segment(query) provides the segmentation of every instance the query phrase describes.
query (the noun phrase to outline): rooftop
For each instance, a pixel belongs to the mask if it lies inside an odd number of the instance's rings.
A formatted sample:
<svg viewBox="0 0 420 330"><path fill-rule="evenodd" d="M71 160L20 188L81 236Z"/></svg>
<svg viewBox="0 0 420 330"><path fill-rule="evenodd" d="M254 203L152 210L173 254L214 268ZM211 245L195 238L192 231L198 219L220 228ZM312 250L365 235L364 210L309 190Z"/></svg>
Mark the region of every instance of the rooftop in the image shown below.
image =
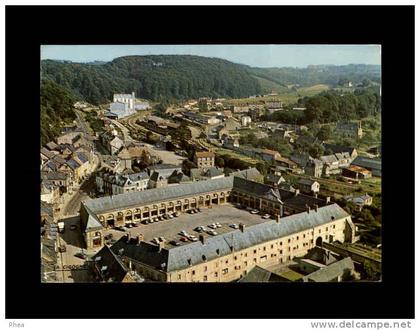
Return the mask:
<svg viewBox="0 0 420 330"><path fill-rule="evenodd" d="M245 227L243 232L239 229L231 229L225 225L226 228L218 228L219 235L213 236L205 236L204 245L201 241L193 242L181 246L165 247L159 251L157 245L145 242L140 242L140 244L133 244L123 237L118 241L111 248L114 252L123 249L123 254L128 257L139 261L161 270L169 272L187 268L191 266L229 254L233 251L239 251L252 246L283 237L327 223L348 216L348 214L336 204L332 204L320 208L316 211L304 212L281 218L278 223L274 220L264 221L251 225ZM220 223L224 222L212 212L225 211L224 207L218 207L213 209L207 209L209 218L213 223L216 218ZM230 224L233 220L230 215L225 215L225 219L229 219ZM166 222L171 225L179 222L170 220ZM240 214L238 220L242 221L244 214ZM198 215L190 215L184 214L193 218ZM199 225L198 222L194 221L194 225ZM196 219L202 219L201 214ZM153 235L159 235L156 231ZM255 216L261 221L259 216ZM162 226L156 226L157 229ZM165 225L164 221L161 225ZM242 210L237 211L246 212Z"/></svg>

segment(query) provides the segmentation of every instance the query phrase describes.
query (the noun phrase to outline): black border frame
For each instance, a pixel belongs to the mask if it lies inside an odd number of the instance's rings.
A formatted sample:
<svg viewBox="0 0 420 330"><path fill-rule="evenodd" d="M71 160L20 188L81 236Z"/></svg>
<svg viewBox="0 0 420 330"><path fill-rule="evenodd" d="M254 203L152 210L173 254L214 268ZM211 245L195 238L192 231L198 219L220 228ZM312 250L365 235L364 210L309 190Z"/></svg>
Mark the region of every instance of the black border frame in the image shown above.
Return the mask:
<svg viewBox="0 0 420 330"><path fill-rule="evenodd" d="M6 304L6 318L289 318L414 318L414 181L414 93L414 6L176 6L6 6ZM39 94L39 65L41 44L190 44L382 44L383 96L383 279L382 283L264 284L156 284L138 285L40 284L39 257L39 139ZM111 18L127 10L137 19L118 25ZM23 100L20 107L14 100ZM96 304L88 297L95 297Z"/></svg>

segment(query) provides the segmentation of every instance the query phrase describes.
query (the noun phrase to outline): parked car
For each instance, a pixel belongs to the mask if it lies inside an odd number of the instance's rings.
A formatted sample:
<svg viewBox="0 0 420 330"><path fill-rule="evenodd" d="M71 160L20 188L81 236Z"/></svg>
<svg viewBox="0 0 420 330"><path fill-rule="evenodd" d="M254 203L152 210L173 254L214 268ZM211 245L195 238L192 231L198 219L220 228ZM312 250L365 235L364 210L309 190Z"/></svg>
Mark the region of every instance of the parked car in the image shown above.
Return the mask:
<svg viewBox="0 0 420 330"><path fill-rule="evenodd" d="M174 216L171 214L168 215L171 220Z"/></svg>
<svg viewBox="0 0 420 330"><path fill-rule="evenodd" d="M127 223L126 226L128 228L132 228L132 224L131 223Z"/></svg>
<svg viewBox="0 0 420 330"><path fill-rule="evenodd" d="M174 213L174 215L175 217L179 217L181 214L182 213L178 211Z"/></svg>
<svg viewBox="0 0 420 330"><path fill-rule="evenodd" d="M134 227L138 227L140 225L137 223L133 223L132 226Z"/></svg>
<svg viewBox="0 0 420 330"><path fill-rule="evenodd" d="M86 255L82 253L79 252L74 255L74 256L84 260L85 258L86 260Z"/></svg>
<svg viewBox="0 0 420 330"><path fill-rule="evenodd" d="M181 244L179 241L173 240L169 242L171 243L169 244L176 246L182 245Z"/></svg>
<svg viewBox="0 0 420 330"><path fill-rule="evenodd" d="M259 212L259 210L255 209L254 209L249 212L252 214L258 214Z"/></svg>
<svg viewBox="0 0 420 330"><path fill-rule="evenodd" d="M152 242L158 244L159 242L159 238L156 237L152 239Z"/></svg>
<svg viewBox="0 0 420 330"><path fill-rule="evenodd" d="M218 222L216 223L215 224L217 228L221 228L223 226Z"/></svg>
<svg viewBox="0 0 420 330"><path fill-rule="evenodd" d="M126 232L129 230L125 227L122 226L115 228L120 231Z"/></svg>
<svg viewBox="0 0 420 330"><path fill-rule="evenodd" d="M196 209L198 210L196 211L201 212L201 209L199 208Z"/></svg>
<svg viewBox="0 0 420 330"><path fill-rule="evenodd" d="M184 230L182 230L179 234L182 236L187 237L188 235L188 233Z"/></svg>
<svg viewBox="0 0 420 330"><path fill-rule="evenodd" d="M195 231L200 233L204 231L203 227L202 226L198 226L200 227L197 227L194 229Z"/></svg>
<svg viewBox="0 0 420 330"><path fill-rule="evenodd" d="M261 217L264 219L269 219L270 218L270 214L265 214Z"/></svg>
<svg viewBox="0 0 420 330"><path fill-rule="evenodd" d="M213 230L208 230L207 232L208 234L213 236L217 235L217 232Z"/></svg>
<svg viewBox="0 0 420 330"><path fill-rule="evenodd" d="M198 239L198 238L192 235L188 237L189 240L194 242L199 240Z"/></svg>
<svg viewBox="0 0 420 330"><path fill-rule="evenodd" d="M186 237L182 237L181 236L180 241L185 242L189 241L188 240L188 238Z"/></svg>
<svg viewBox="0 0 420 330"><path fill-rule="evenodd" d="M230 224L232 225L228 226L234 229L239 229L239 225L235 224Z"/></svg>
<svg viewBox="0 0 420 330"><path fill-rule="evenodd" d="M217 227L217 225L213 223L213 224L208 225L208 227L212 229L216 229Z"/></svg>
<svg viewBox="0 0 420 330"><path fill-rule="evenodd" d="M158 237L158 240L161 242L166 242L166 241L164 237Z"/></svg>

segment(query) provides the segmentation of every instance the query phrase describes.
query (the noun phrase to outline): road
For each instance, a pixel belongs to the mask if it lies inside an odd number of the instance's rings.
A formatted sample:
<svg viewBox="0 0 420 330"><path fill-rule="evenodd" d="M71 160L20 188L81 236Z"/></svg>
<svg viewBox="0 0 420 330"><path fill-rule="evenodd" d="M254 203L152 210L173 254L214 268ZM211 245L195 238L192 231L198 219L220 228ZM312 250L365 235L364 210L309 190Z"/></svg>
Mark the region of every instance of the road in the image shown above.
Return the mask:
<svg viewBox="0 0 420 330"><path fill-rule="evenodd" d="M89 194L90 192L94 192L95 191L95 187L94 176L91 176L87 181L83 182L80 188L76 191L75 191L73 196L69 202L65 205L63 212L64 215L74 215L78 213L80 209L81 202L84 200L90 199Z"/></svg>
<svg viewBox="0 0 420 330"><path fill-rule="evenodd" d="M89 130L87 125L86 124L86 123L83 118L83 117L78 110L75 110L76 115L80 125L79 125L81 129L82 129L85 134L89 134Z"/></svg>

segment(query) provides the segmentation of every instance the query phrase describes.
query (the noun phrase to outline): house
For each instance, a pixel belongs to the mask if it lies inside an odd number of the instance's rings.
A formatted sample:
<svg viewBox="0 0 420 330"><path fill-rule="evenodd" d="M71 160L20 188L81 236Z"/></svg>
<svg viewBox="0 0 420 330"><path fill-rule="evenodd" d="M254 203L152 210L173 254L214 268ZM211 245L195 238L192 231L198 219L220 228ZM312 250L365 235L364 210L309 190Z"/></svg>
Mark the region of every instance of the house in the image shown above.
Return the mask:
<svg viewBox="0 0 420 330"><path fill-rule="evenodd" d="M276 274L268 270L258 266L255 266L240 279L237 281L246 283L249 282L253 283L274 282L278 282L282 281L282 280L279 275Z"/></svg>
<svg viewBox="0 0 420 330"><path fill-rule="evenodd" d="M351 165L347 168L343 168L342 171L342 176L349 178L358 180L361 179L366 179L372 177L372 173L368 170L364 168L355 165Z"/></svg>
<svg viewBox="0 0 420 330"><path fill-rule="evenodd" d="M256 182L262 183L264 179L264 176L254 167L252 167L248 169L237 171L236 171L229 173L229 176L233 176L240 177L244 179Z"/></svg>
<svg viewBox="0 0 420 330"><path fill-rule="evenodd" d="M377 158L369 158L365 157L357 156L350 165L355 165L369 170L371 171L373 176L381 177L381 160Z"/></svg>
<svg viewBox="0 0 420 330"><path fill-rule="evenodd" d="M281 158L281 156L279 152L273 150L265 149L263 150L262 150L260 154L263 160L270 162L271 162L282 159Z"/></svg>
<svg viewBox="0 0 420 330"><path fill-rule="evenodd" d="M215 167L210 167L206 168L192 168L190 171L190 176L193 181L202 180L215 179L222 178L226 175L224 175L224 171Z"/></svg>
<svg viewBox="0 0 420 330"><path fill-rule="evenodd" d="M140 172L138 173L115 175L112 184L112 194L115 195L120 194L137 191L142 191L148 188L149 180L149 175L145 172Z"/></svg>
<svg viewBox="0 0 420 330"><path fill-rule="evenodd" d="M59 187L61 193L65 193L70 185L71 179L70 180L70 175L64 172L50 171L44 171L46 172L41 172L41 178L42 182L43 182L54 185Z"/></svg>
<svg viewBox="0 0 420 330"><path fill-rule="evenodd" d="M305 168L304 169L306 175L309 175L314 177L318 177L318 178L322 176L323 168L323 163L321 160L313 158L311 158L307 163Z"/></svg>
<svg viewBox="0 0 420 330"><path fill-rule="evenodd" d="M350 196L345 198L347 202L349 202L354 205L357 211L361 211L363 208L363 206L368 206L372 205L373 199L371 196L366 193L367 194L357 196L355 197Z"/></svg>
<svg viewBox="0 0 420 330"><path fill-rule="evenodd" d="M168 184L168 179L157 171L154 171L150 177L149 182L148 188L150 189L166 187Z"/></svg>
<svg viewBox="0 0 420 330"><path fill-rule="evenodd" d="M213 167L214 167L215 163L215 155L213 152L207 151L199 151L201 152L196 152L194 156L194 162L198 168Z"/></svg>
<svg viewBox="0 0 420 330"><path fill-rule="evenodd" d="M57 144L67 144L71 145L79 139L82 134L81 132L76 131L72 131L57 137Z"/></svg>
<svg viewBox="0 0 420 330"><path fill-rule="evenodd" d="M248 112L249 110L249 106L231 106L231 109L230 110L234 113L241 113Z"/></svg>
<svg viewBox="0 0 420 330"><path fill-rule="evenodd" d="M108 150L112 156L119 152L124 145L124 142L117 136L116 135L113 139L108 142Z"/></svg>
<svg viewBox="0 0 420 330"><path fill-rule="evenodd" d="M308 193L312 193L316 194L318 193L320 188L320 184L317 181L305 178L302 178L297 181L296 186L300 191Z"/></svg>
<svg viewBox="0 0 420 330"><path fill-rule="evenodd" d="M251 123L251 117L249 116L242 116L241 118L241 122L242 126L245 126L246 127L250 125Z"/></svg>
<svg viewBox="0 0 420 330"><path fill-rule="evenodd" d="M299 169L297 164L291 160L287 158L283 157L278 157L275 162L279 169L285 171L290 171L295 173L299 173L303 172Z"/></svg>
<svg viewBox="0 0 420 330"><path fill-rule="evenodd" d="M324 174L327 176L334 174L338 174L341 173L341 170L339 166L339 161L335 155L323 155L325 156L321 156L320 159L322 162L324 166Z"/></svg>
<svg viewBox="0 0 420 330"><path fill-rule="evenodd" d="M191 178L186 175L181 171L179 170L175 170L168 178L168 184L172 184L176 183L179 184L183 183L187 183L191 182Z"/></svg>
<svg viewBox="0 0 420 330"><path fill-rule="evenodd" d="M136 282L130 271L124 264L121 259L121 257L115 254L106 244L99 252L92 257L92 261L90 264L92 268L92 271L97 282L106 283L110 282L117 283L125 283Z"/></svg>
<svg viewBox="0 0 420 330"><path fill-rule="evenodd" d="M239 139L228 135L224 135L223 138L223 145L228 148L239 148L240 145L239 140Z"/></svg>
<svg viewBox="0 0 420 330"><path fill-rule="evenodd" d="M340 145L329 144L325 143L323 145L326 151L330 150L333 154L339 153L343 153L347 152L350 156L351 160L354 160L357 156L357 149L353 147L349 147Z"/></svg>
<svg viewBox="0 0 420 330"><path fill-rule="evenodd" d="M42 147L40 151L41 165L43 165L51 159L57 154L49 150L45 147Z"/></svg>
<svg viewBox="0 0 420 330"><path fill-rule="evenodd" d="M347 122L343 121L345 122L338 122L336 126L335 132L341 135L353 138L357 138L359 139L363 137L363 131L361 123L361 121L353 122Z"/></svg>
<svg viewBox="0 0 420 330"><path fill-rule="evenodd" d="M315 271L303 277L302 280L304 282L340 282L344 279L351 277L354 273L354 261L349 257L340 260L329 265L322 267Z"/></svg>
<svg viewBox="0 0 420 330"><path fill-rule="evenodd" d="M339 163L339 167L343 168L344 167L348 167L350 164L352 160L348 152L344 152L340 153L336 153L334 154L336 157Z"/></svg>
<svg viewBox="0 0 420 330"><path fill-rule="evenodd" d="M182 172L182 166L175 165L171 164L158 164L154 165L147 168L147 171L150 177L155 172L157 172L166 179L167 179L175 172Z"/></svg>
<svg viewBox="0 0 420 330"><path fill-rule="evenodd" d="M57 203L60 197L60 187L51 183L47 182L41 182L41 201L42 201L49 204L53 204Z"/></svg>
<svg viewBox="0 0 420 330"><path fill-rule="evenodd" d="M265 183L271 185L280 185L281 183L286 181L283 176L270 173L266 175L265 182Z"/></svg>

